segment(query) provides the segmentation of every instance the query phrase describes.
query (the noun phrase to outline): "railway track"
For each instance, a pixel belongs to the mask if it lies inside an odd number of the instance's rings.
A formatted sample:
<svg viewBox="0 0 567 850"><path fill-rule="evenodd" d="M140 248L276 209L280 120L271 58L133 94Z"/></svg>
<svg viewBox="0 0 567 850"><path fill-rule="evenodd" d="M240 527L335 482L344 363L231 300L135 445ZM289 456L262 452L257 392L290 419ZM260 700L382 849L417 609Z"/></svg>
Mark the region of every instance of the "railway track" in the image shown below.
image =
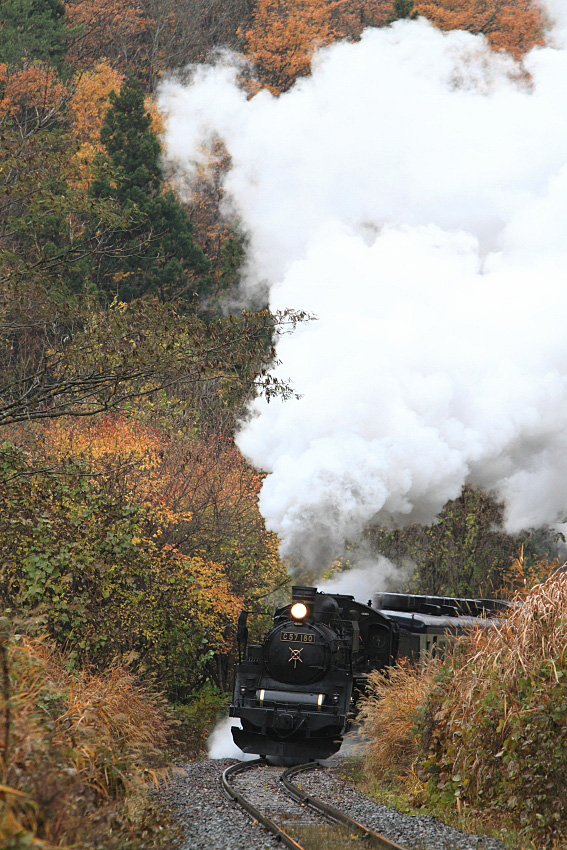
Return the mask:
<svg viewBox="0 0 567 850"><path fill-rule="evenodd" d="M331 823L337 828L344 828L344 833L340 838L340 847L348 850L349 846L355 847L361 845L379 850L404 850L406 849L364 826L332 806L306 793L291 780L298 774L318 768L319 764L311 762L283 770L279 775L280 789L295 801L303 810L307 809L317 813L318 819L324 818L327 823ZM282 845L293 850L309 850L287 831L236 789L232 781L237 776L255 770L268 767L267 762L261 758L251 761L238 763L227 768L221 776L221 785L226 794L241 806L256 820L272 833ZM308 844L317 843L316 833L325 829L316 822L309 829L300 824L292 825L292 831L303 841L301 833L305 834ZM323 839L324 846L329 846L327 839Z"/></svg>

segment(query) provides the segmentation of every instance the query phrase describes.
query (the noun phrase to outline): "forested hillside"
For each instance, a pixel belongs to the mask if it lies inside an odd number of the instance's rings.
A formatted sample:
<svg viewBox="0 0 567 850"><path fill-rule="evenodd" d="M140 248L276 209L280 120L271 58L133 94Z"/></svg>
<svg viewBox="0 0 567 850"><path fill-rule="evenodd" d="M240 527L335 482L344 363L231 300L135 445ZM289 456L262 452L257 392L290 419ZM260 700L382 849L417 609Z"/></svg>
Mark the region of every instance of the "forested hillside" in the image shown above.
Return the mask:
<svg viewBox="0 0 567 850"><path fill-rule="evenodd" d="M44 841L54 845L149 847L160 838L153 812L135 822L123 807L154 763L150 745L165 742L172 704L187 722L195 705L216 708L230 684L236 621L241 607L263 612L290 583L274 534L267 531L257 505L262 473L250 467L234 445L235 430L255 393L287 398L294 390L269 374L276 339L308 318L299 303L278 314L244 300L238 283L246 263L248 235L223 200L222 179L229 157L220 140L208 151L209 166L183 193L162 166L162 118L155 100L156 86L167 75L227 47L244 54L243 84L251 97L264 87L277 96L309 72L314 51L337 40L358 41L366 27L386 27L399 18L423 15L442 30L462 29L484 34L494 48L520 56L545 40L546 17L532 0L226 0L3 0L0 17L0 580L2 685L0 707L0 845L16 848ZM494 592L517 577L508 571L521 543L500 531L501 508L485 494L470 489L447 507L437 527L396 532L368 530L369 546L396 561L413 560L413 589L443 593ZM539 575L547 541L534 534L526 540L526 573ZM37 786L38 771L51 777L53 797ZM67 815L53 800L63 794Z"/></svg>

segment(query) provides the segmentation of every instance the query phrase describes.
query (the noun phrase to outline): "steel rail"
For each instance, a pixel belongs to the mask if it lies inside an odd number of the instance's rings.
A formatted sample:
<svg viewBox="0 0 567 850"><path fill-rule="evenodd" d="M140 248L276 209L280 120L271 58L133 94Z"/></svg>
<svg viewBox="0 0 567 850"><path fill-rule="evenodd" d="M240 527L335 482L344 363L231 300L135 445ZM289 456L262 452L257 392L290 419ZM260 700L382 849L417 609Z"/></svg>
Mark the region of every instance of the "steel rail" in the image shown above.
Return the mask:
<svg viewBox="0 0 567 850"><path fill-rule="evenodd" d="M304 848L299 844L287 833L283 830L273 821L264 815L242 795L231 786L229 778L253 768L268 764L264 758L260 758L252 761L238 763L227 768L223 773L220 781L223 789L230 799L234 800L241 806L256 820L264 825L283 845L291 850L304 850Z"/></svg>
<svg viewBox="0 0 567 850"><path fill-rule="evenodd" d="M319 767L318 763L311 762L289 768L280 775L280 780L288 793L297 801L314 809L335 821L344 824L351 830L357 832L360 836L369 840L369 844L382 850L406 850L404 848L380 834L374 832L324 801L305 793L305 792L289 780L297 773L313 770Z"/></svg>

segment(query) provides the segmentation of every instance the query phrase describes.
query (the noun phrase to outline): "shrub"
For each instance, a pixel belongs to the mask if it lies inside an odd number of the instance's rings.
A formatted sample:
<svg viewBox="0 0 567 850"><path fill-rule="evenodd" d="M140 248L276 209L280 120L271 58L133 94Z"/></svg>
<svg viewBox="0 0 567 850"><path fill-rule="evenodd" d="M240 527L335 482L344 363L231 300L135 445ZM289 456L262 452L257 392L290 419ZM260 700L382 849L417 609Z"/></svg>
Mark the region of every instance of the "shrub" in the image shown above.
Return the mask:
<svg viewBox="0 0 567 850"><path fill-rule="evenodd" d="M104 668L112 658L119 658L154 678L173 698L182 699L204 679L204 667L216 652L223 652L229 646L241 601L232 595L223 566L198 556L186 556L170 545L160 545L157 535L146 530L147 508L133 503L123 504L103 491L100 480L86 474L85 464L70 460L60 472L44 469L30 474L25 453L6 443L0 450L0 475L4 482L0 492L0 604L13 616L40 616L53 639L70 650L66 663L80 665L87 663Z"/></svg>
<svg viewBox="0 0 567 850"><path fill-rule="evenodd" d="M200 690L191 695L186 704L174 706L178 727L176 736L184 755L192 757L199 756L206 754L206 741L219 717L228 715L228 706L230 702L230 695L224 694L208 682Z"/></svg>
<svg viewBox="0 0 567 850"><path fill-rule="evenodd" d="M476 631L460 641L463 664L447 670L429 696L421 727L422 753L420 759L422 776L428 780L428 798L440 804L466 806L489 813L507 812L518 827L540 846L564 846L567 839L567 573L553 576L518 600L507 617L494 629Z"/></svg>
<svg viewBox="0 0 567 850"><path fill-rule="evenodd" d="M166 744L169 728L163 699L140 686L132 674L123 667L115 666L99 676L86 671L70 673L65 667L66 657L46 638L18 634L10 636L4 619L0 647L2 682L0 697L0 780L3 792L0 802L0 847L25 847L43 841L91 847L134 847L137 833L152 831L147 818L148 809L144 804L137 818L128 813L127 803L145 781L157 782L162 771L160 750Z"/></svg>
<svg viewBox="0 0 567 850"><path fill-rule="evenodd" d="M416 722L419 709L423 706L434 685L434 674L440 663L431 658L423 667L417 667L404 658L398 665L382 671L374 671L369 677L366 696L361 700L360 720L365 723L365 731L369 738L365 754L366 769L369 774L377 776L383 781L407 775L411 770L418 753L418 737Z"/></svg>

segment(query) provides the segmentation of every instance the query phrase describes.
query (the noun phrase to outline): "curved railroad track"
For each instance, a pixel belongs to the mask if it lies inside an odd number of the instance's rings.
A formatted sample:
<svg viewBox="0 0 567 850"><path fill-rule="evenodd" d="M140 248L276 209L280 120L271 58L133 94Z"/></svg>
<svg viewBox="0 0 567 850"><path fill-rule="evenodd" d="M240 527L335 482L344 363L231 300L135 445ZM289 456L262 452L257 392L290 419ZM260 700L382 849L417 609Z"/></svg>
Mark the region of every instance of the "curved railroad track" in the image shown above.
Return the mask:
<svg viewBox="0 0 567 850"><path fill-rule="evenodd" d="M283 790L301 806L310 809L332 823L346 827L347 838L359 843L362 839L366 847L381 850L406 850L399 845L362 825L343 812L317 798L307 794L290 780L297 774L316 769L320 767L317 763L311 762L286 769L278 776ZM262 767L267 767L266 759L260 758L252 761L238 763L227 768L221 776L221 785L226 794L241 806L257 821L263 824L278 840L283 846L297 850L305 850L304 846L297 841L284 829L262 811L233 786L231 779L240 774Z"/></svg>

